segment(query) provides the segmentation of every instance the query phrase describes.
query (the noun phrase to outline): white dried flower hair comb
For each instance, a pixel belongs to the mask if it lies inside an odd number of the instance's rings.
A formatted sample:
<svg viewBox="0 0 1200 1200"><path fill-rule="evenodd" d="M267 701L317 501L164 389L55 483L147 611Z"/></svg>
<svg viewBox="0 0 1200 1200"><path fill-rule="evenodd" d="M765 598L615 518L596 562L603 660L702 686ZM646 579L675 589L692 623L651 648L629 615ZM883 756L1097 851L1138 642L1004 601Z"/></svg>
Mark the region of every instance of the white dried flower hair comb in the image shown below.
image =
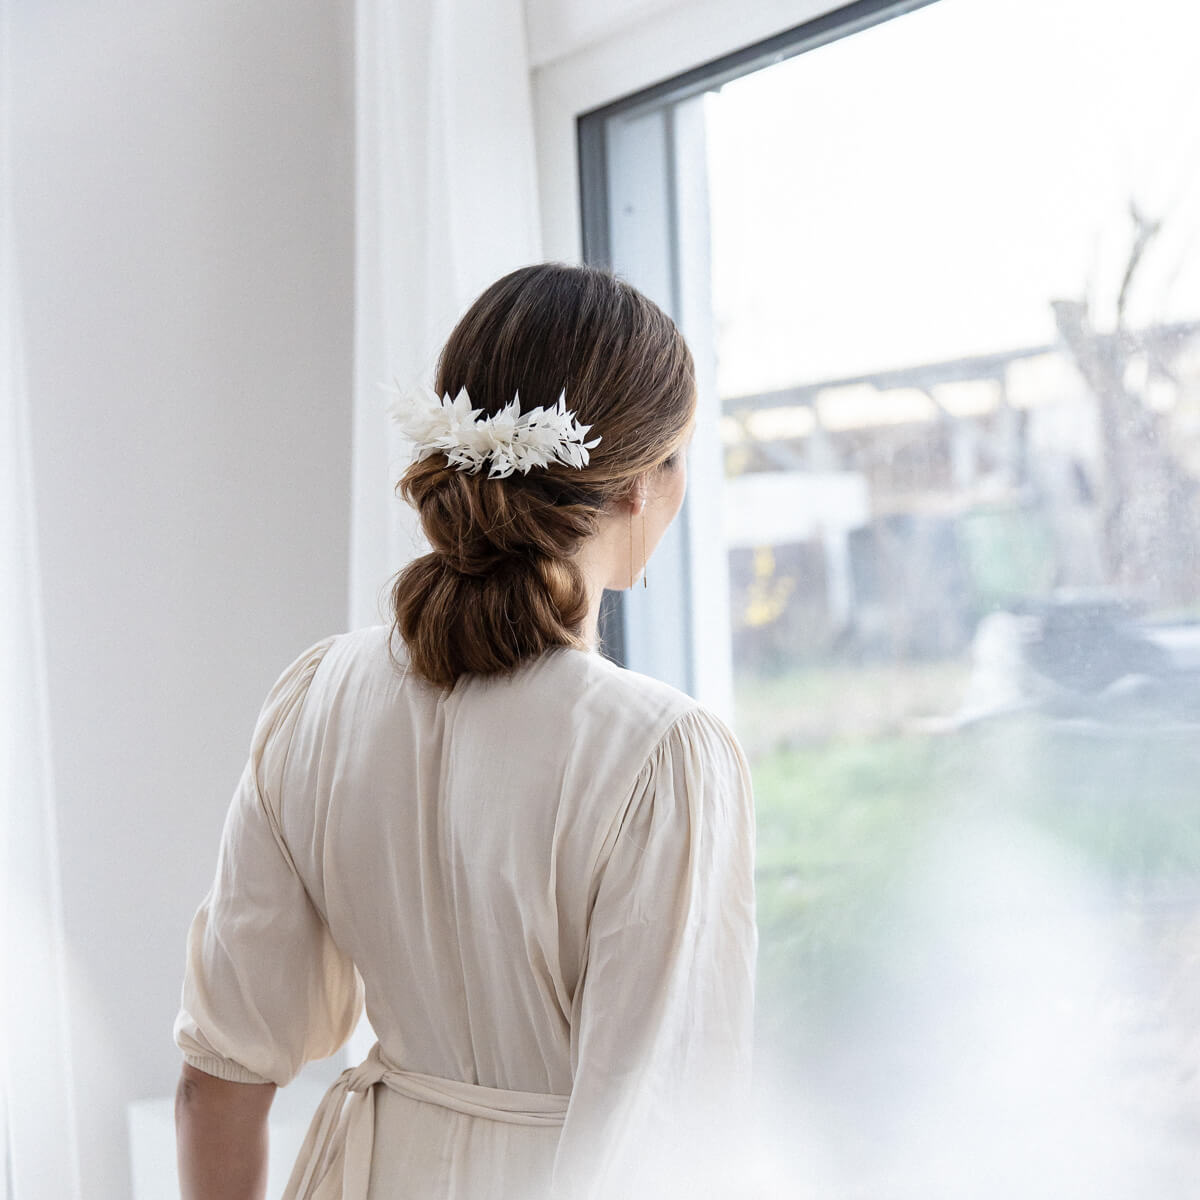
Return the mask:
<svg viewBox="0 0 1200 1200"><path fill-rule="evenodd" d="M502 478L556 462L579 469L587 465L590 450L600 443L601 437L583 441L591 425L582 425L566 406L565 388L553 407L540 406L522 414L518 394L498 413L490 416L482 409L474 409L465 387L452 400L449 393L440 398L432 388L421 386L404 391L388 387L394 394L388 411L403 433L416 444L415 461L442 452L453 467L475 474L488 462L488 478Z"/></svg>

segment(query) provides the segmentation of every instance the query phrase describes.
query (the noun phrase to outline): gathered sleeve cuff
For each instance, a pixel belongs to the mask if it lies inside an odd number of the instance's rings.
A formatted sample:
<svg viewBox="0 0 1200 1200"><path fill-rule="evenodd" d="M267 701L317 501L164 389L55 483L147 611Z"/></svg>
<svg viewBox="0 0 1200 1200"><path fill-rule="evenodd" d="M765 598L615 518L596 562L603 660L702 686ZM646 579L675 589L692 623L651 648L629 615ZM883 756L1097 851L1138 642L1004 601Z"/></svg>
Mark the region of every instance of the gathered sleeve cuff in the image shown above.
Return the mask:
<svg viewBox="0 0 1200 1200"><path fill-rule="evenodd" d="M184 1062L209 1075L228 1081L253 1084L267 1084L273 1082L255 1074L231 1060L213 1056L199 1055L184 1051L183 1056Z"/></svg>

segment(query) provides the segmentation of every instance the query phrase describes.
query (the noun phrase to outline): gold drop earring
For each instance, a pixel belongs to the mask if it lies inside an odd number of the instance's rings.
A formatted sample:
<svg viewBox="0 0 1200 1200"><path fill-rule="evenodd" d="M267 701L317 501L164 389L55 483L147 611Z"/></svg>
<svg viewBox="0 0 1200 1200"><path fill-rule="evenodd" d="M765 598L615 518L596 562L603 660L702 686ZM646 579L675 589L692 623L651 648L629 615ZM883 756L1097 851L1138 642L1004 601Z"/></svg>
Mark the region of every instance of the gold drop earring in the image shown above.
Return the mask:
<svg viewBox="0 0 1200 1200"><path fill-rule="evenodd" d="M629 587L632 589L634 585L634 562L632 532L632 508L629 511L629 566L630 582Z"/></svg>
<svg viewBox="0 0 1200 1200"><path fill-rule="evenodd" d="M642 514L642 550L643 566L642 571L644 588L648 587L647 573L648 571L648 557L646 551L645 512L643 505Z"/></svg>

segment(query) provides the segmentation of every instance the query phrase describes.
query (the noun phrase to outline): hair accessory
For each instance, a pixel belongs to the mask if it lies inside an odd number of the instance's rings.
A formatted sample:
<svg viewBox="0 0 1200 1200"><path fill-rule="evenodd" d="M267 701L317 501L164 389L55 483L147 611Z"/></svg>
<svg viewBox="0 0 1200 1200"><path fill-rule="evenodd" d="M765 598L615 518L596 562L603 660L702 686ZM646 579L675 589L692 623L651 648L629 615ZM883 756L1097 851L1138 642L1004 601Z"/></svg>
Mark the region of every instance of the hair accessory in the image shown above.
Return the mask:
<svg viewBox="0 0 1200 1200"><path fill-rule="evenodd" d="M518 471L527 474L532 467L545 467L555 461L578 469L588 465L590 450L602 440L583 441L591 425L581 425L566 405L564 388L556 405L521 412L519 393L495 416L473 407L465 387L452 400L449 393L440 398L432 388L418 387L398 392L388 406L392 417L416 446L415 461L442 452L453 467L475 474L489 461L488 478L504 478Z"/></svg>

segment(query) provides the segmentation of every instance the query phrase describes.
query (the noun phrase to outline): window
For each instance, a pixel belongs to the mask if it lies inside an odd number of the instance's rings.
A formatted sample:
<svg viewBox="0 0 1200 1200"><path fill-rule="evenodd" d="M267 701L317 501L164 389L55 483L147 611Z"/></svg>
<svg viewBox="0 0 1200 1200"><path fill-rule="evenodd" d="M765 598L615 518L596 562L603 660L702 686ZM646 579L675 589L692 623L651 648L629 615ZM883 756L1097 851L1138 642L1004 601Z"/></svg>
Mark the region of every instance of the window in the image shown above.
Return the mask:
<svg viewBox="0 0 1200 1200"><path fill-rule="evenodd" d="M759 808L761 1118L786 1171L826 1196L1190 1195L1200 1164L1200 338L1200 100L1192 69L1200 16L1171 0L1124 6L1075 0L979 0L961 3L860 3L580 120L585 249L644 289L677 317L697 357L702 402L686 509L639 588L609 617L629 665L677 682L730 718L751 758Z"/></svg>

